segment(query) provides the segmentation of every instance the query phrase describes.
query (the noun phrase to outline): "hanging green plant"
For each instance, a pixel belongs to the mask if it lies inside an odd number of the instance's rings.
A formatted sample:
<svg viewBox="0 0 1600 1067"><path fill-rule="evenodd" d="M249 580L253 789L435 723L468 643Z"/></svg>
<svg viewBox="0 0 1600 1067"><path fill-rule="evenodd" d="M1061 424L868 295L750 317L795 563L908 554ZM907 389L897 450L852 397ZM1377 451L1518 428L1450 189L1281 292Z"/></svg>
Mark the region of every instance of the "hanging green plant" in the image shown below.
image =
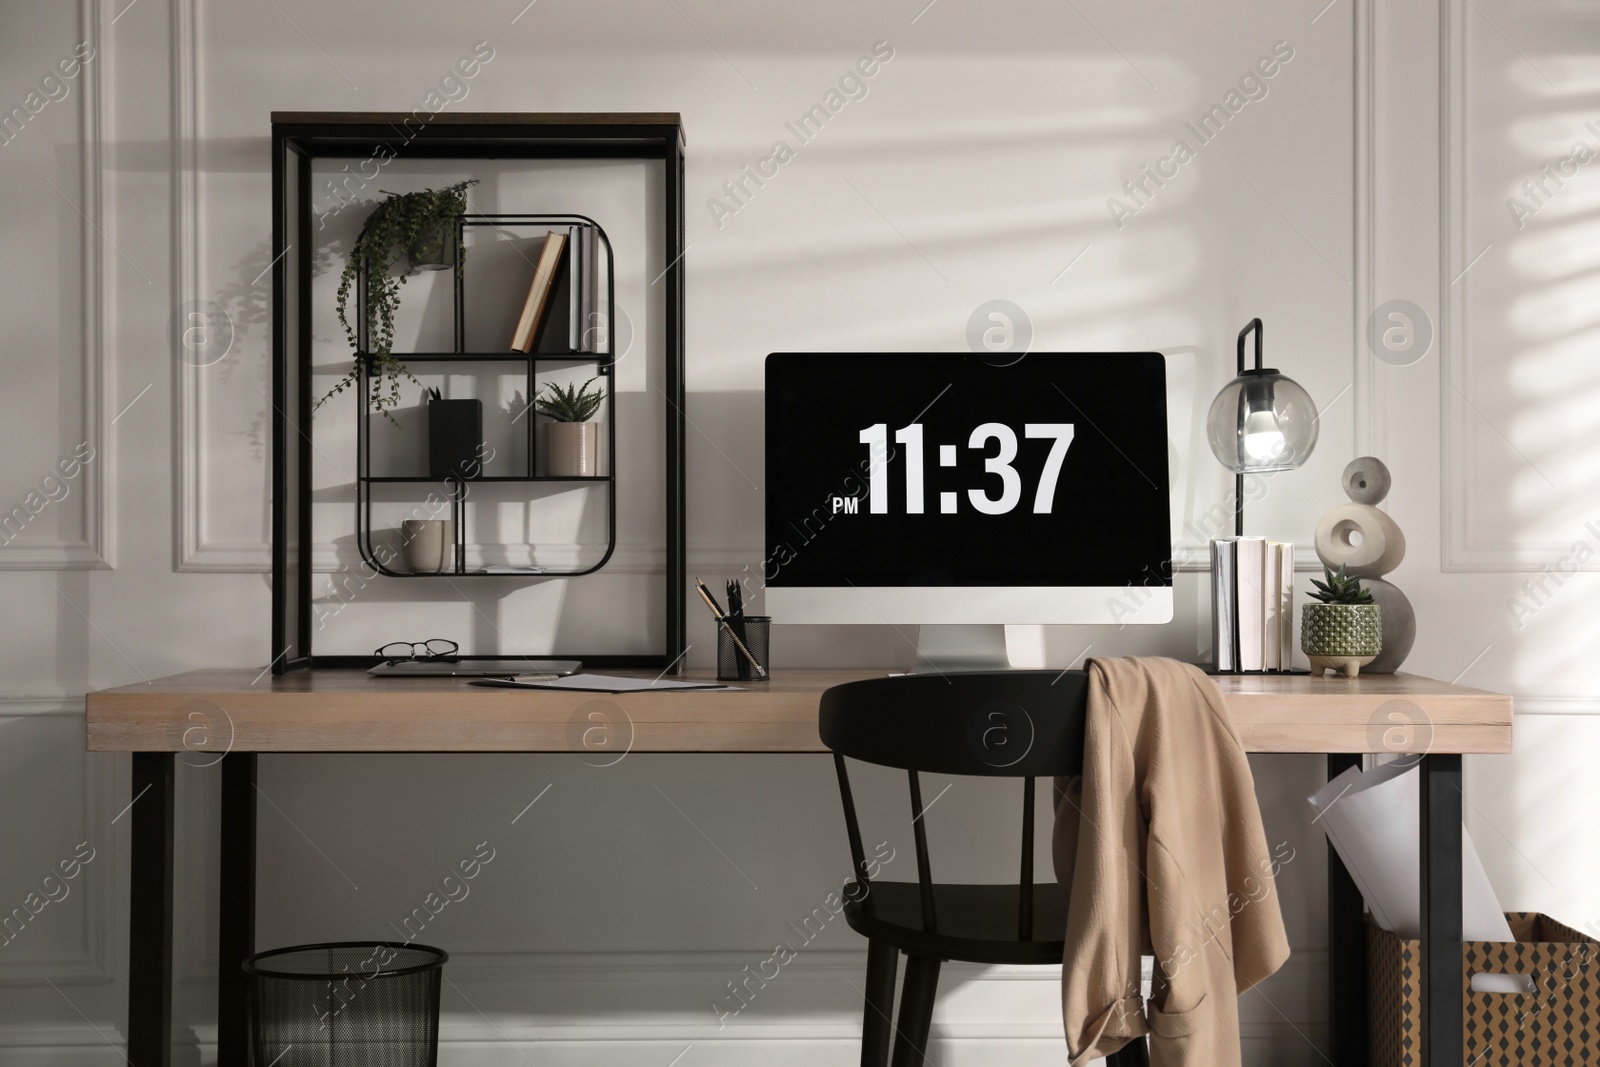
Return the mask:
<svg viewBox="0 0 1600 1067"><path fill-rule="evenodd" d="M473 178L439 189L388 195L368 216L348 255L337 290L337 315L354 353L351 370L319 400L317 407L358 382L362 359L368 360L371 406L393 422L392 410L399 405L401 377L418 382L404 363L391 353L401 285L417 270L454 266L459 281L463 257L454 254L454 219L466 211L466 190L478 181ZM360 333L349 317L349 303L360 278L368 349L364 354L359 347ZM396 271L402 255L407 258L407 271Z"/></svg>

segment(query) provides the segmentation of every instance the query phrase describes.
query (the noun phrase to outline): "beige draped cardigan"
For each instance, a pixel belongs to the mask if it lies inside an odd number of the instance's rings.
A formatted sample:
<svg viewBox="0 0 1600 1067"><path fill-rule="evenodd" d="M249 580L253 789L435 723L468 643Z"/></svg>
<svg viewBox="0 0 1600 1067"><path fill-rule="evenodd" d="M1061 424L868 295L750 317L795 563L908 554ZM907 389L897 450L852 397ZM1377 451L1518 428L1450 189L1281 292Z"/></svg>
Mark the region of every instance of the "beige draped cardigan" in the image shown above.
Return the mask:
<svg viewBox="0 0 1600 1067"><path fill-rule="evenodd" d="M1073 1065L1114 1051L1148 1032L1153 1067L1238 1067L1241 1058L1236 996L1274 973L1290 954L1273 880L1279 866L1294 854L1269 853L1243 745L1215 684L1193 665L1156 657L1091 660L1083 778L1058 779L1054 855L1058 881L1070 889L1062 990L1067 1041ZM1141 998L1141 953L1155 956L1154 990L1148 1007Z"/></svg>

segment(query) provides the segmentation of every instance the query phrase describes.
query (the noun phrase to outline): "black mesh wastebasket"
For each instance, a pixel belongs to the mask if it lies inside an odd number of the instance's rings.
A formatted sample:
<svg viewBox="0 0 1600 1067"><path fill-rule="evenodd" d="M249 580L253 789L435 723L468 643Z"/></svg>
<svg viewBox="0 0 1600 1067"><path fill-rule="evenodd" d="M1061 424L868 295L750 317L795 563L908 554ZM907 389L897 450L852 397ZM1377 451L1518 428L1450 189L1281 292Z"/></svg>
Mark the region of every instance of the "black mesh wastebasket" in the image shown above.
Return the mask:
<svg viewBox="0 0 1600 1067"><path fill-rule="evenodd" d="M436 1067L442 969L448 953L430 946L382 942L341 942L289 947L257 954L242 963L250 982L251 1037L256 1065L282 1067Z"/></svg>

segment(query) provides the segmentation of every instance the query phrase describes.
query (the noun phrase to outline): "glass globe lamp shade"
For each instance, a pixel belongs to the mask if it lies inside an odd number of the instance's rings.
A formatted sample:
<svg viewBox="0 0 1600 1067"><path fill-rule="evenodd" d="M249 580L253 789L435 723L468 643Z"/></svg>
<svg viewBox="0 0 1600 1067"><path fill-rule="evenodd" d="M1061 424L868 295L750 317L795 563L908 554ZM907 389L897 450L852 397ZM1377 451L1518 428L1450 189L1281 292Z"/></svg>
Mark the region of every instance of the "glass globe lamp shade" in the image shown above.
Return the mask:
<svg viewBox="0 0 1600 1067"><path fill-rule="evenodd" d="M1311 398L1298 383L1270 368L1247 370L1224 386L1212 403L1207 420L1209 444L1218 461L1235 474L1260 473L1286 470L1300 467L1312 453L1318 437L1318 412Z"/></svg>

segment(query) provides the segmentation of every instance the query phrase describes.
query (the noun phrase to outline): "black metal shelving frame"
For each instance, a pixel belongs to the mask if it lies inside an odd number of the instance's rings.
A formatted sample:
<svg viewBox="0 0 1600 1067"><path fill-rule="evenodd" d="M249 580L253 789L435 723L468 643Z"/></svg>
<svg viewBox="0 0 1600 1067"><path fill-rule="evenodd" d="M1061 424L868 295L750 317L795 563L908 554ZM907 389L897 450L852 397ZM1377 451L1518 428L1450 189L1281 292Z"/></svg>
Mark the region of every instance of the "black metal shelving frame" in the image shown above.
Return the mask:
<svg viewBox="0 0 1600 1067"><path fill-rule="evenodd" d="M367 667L376 657L314 654L313 640L318 628L313 590L312 483L313 425L311 304L316 221L313 209L313 164L319 160L350 160L347 173L365 172L374 161L573 160L659 160L664 163L657 218L665 267L657 280L664 292L664 367L660 386L665 426L660 459L665 488L664 638L658 653L620 654L563 653L595 667L679 668L685 648L686 540L684 376L685 236L683 129L676 113L441 113L422 120L410 113L280 112L272 115L273 234L272 239L272 671L278 675L313 667ZM531 361L530 389L539 364L594 363L609 373L607 356L593 354L465 352L462 307L457 303L455 352L401 354L406 362ZM615 474L622 461L615 450L614 374L607 373L608 439L605 474L588 483L608 482L609 557L615 546ZM585 484L584 480L537 476L537 445L530 441L528 476L491 476L473 481ZM431 478L379 475L363 467L357 506L374 485L434 482ZM503 581L540 581L594 573L603 563L573 572L492 576ZM582 220L577 215L516 215L510 218ZM370 539L358 537L366 567L372 567ZM465 535L459 516L455 526L458 543ZM607 304L615 297L608 277Z"/></svg>
<svg viewBox="0 0 1600 1067"><path fill-rule="evenodd" d="M499 230L527 226L593 226L606 251L606 351L602 353L566 352L467 352L464 270L454 268L454 351L447 353L394 353L407 364L519 363L526 369L525 439L527 475L483 475L469 479L371 475L370 423L374 413L370 390L371 355L362 360L356 386L361 398L357 435L356 541L364 562L378 573L393 578L460 578L535 579L582 576L596 572L608 563L616 548L616 432L614 374L615 271L610 239L596 220L579 214L469 213L456 218L454 264L463 262L466 228L480 226ZM542 570L537 573L511 574L466 569L466 503L473 483L511 483L593 485L604 482L607 488L607 546L599 562L574 570ZM605 378L606 430L606 475L581 477L538 475L537 422L533 407L540 364L595 365L599 377ZM372 547L372 489L373 485L442 485L448 494L453 542L450 567L437 573L396 571L384 564ZM364 355L368 347L364 278L357 285L358 343Z"/></svg>

